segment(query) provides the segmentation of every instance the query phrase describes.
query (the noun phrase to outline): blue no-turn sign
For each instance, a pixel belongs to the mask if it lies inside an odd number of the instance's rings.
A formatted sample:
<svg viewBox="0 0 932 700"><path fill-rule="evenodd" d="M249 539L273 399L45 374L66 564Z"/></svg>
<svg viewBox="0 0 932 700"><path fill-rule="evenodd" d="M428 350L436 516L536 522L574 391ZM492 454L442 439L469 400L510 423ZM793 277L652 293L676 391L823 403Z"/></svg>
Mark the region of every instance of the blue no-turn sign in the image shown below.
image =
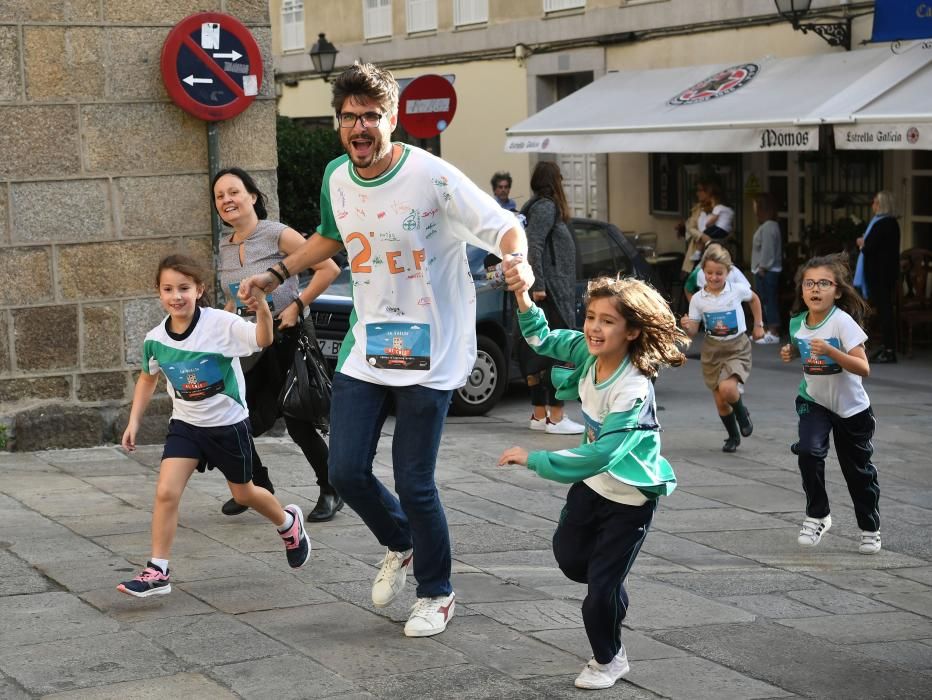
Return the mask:
<svg viewBox="0 0 932 700"><path fill-rule="evenodd" d="M253 102L261 87L263 68L260 50L250 31L234 17L220 13L198 13L184 19L171 30L163 46L161 58L161 70L164 83L171 99L181 108L194 116L207 121L216 121L231 118L242 112Z"/></svg>

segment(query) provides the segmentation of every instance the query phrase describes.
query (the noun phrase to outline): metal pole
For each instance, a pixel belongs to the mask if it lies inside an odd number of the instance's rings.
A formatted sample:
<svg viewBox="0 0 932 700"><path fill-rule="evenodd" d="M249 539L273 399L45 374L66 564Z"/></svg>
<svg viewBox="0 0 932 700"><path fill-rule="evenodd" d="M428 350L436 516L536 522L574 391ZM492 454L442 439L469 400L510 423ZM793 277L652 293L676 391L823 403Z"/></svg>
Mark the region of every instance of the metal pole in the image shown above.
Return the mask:
<svg viewBox="0 0 932 700"><path fill-rule="evenodd" d="M211 192L211 203L212 249L213 281L213 305L217 306L220 302L219 257L219 245L221 226L221 221L216 207L213 203L213 193ZM209 181L212 182L219 169L219 135L218 122L210 120L207 124L207 136Z"/></svg>

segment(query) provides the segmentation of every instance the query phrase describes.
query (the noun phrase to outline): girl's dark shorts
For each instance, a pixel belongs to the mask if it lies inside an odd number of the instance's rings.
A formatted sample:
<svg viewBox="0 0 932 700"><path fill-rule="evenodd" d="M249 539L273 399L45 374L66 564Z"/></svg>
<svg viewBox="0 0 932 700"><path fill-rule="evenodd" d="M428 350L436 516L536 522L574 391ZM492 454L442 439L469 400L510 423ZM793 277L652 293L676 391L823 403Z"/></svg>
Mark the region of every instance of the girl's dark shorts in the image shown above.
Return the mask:
<svg viewBox="0 0 932 700"><path fill-rule="evenodd" d="M251 427L248 419L231 425L212 427L199 427L173 418L169 424L169 429L161 458L188 458L198 460L197 470L202 472L209 468L215 468L221 471L229 482L239 484L248 483L252 478L252 442Z"/></svg>

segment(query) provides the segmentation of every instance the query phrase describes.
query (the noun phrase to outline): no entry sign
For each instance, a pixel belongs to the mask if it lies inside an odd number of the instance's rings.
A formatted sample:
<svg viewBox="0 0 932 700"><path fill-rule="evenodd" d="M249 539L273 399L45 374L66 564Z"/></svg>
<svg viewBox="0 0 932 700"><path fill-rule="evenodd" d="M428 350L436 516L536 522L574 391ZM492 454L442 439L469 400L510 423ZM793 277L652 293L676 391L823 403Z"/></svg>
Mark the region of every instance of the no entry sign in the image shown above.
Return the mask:
<svg viewBox="0 0 932 700"><path fill-rule="evenodd" d="M207 121L217 121L234 117L246 109L254 100L261 86L263 67L261 55L257 43L247 28L235 18L227 14L206 12L192 15L184 19L171 30L164 43L161 56L161 72L168 94L176 105L194 116Z"/></svg>
<svg viewBox="0 0 932 700"><path fill-rule="evenodd" d="M411 135L417 138L431 138L437 136L448 127L456 111L457 99L453 85L444 77L437 75L425 75L417 78L407 85L399 99L399 120L403 128Z"/></svg>

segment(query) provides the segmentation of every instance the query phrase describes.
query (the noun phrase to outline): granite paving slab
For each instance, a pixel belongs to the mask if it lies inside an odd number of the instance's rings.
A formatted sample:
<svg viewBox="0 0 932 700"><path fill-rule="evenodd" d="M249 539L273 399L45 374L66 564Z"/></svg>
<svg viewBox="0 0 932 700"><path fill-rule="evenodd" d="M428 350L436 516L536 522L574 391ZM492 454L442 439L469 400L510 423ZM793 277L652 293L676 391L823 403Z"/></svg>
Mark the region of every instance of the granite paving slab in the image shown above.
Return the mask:
<svg viewBox="0 0 932 700"><path fill-rule="evenodd" d="M151 528L151 512L133 507L117 499L118 506L108 509L105 514L97 514L85 513L76 515L72 514L57 517L56 520L73 532L82 536L91 538L108 535L119 535L129 533L149 533Z"/></svg>
<svg viewBox="0 0 932 700"><path fill-rule="evenodd" d="M659 512L652 524L652 529L659 530L669 533L696 531L742 531L748 529L770 529L784 526L786 524L777 518L739 508L726 507L715 509L664 510Z"/></svg>
<svg viewBox="0 0 932 700"><path fill-rule="evenodd" d="M110 552L82 536L76 535L69 530L59 525L52 527L44 524L32 531L32 535L19 536L14 532L5 529L0 536L4 538L11 536L13 541L9 548L22 559L38 567L60 560L64 551L74 558L96 558L108 556Z"/></svg>
<svg viewBox="0 0 932 700"><path fill-rule="evenodd" d="M323 698L350 697L342 694L353 690L355 685L305 656L290 653L274 657L216 666L208 670L210 675L231 688L236 695L247 700L304 700Z"/></svg>
<svg viewBox="0 0 932 700"><path fill-rule="evenodd" d="M435 638L445 646L458 651L473 662L496 670L514 679L524 679L539 676L568 676L571 683L582 667L578 655L564 652L516 630L504 621L482 616L474 616L458 620L455 628L449 627L447 631Z"/></svg>
<svg viewBox="0 0 932 700"><path fill-rule="evenodd" d="M119 579L104 587L80 593L80 598L115 620L125 623L141 622L176 616L180 617L211 613L213 609L201 601L182 590L176 585L172 585L172 592L167 595L159 595L146 598L137 598L115 590Z"/></svg>
<svg viewBox="0 0 932 700"><path fill-rule="evenodd" d="M778 621L778 623L839 644L849 644L873 642L926 639L932 636L932 620L912 613L897 612L870 613L839 615L813 619L786 619Z"/></svg>
<svg viewBox="0 0 932 700"><path fill-rule="evenodd" d="M216 610L233 614L330 602L336 600L333 596L321 589L298 580L293 577L267 572L256 574L246 574L196 581L185 581L174 586L197 598Z"/></svg>
<svg viewBox="0 0 932 700"><path fill-rule="evenodd" d="M637 630L651 630L669 628L703 626L722 623L753 621L755 615L732 605L723 604L669 585L648 580L636 580L632 578L626 587L629 597L629 606L625 625Z"/></svg>
<svg viewBox="0 0 932 700"><path fill-rule="evenodd" d="M367 581L371 585L378 571L381 557L377 556L368 561L364 556L356 557L328 547L314 547L307 563L299 569L291 569L284 558L278 553L256 553L251 556L267 565L273 572L290 574L301 580L315 585L356 581Z"/></svg>
<svg viewBox="0 0 932 700"><path fill-rule="evenodd" d="M42 564L36 568L60 585L75 593L82 593L96 589L114 590L118 583L132 578L140 570L139 566L115 555L106 554L102 556L87 557L76 559L64 558ZM64 556L70 556L69 552Z"/></svg>
<svg viewBox="0 0 932 700"><path fill-rule="evenodd" d="M674 563L697 570L732 569L744 569L753 566L754 562L721 550L714 541L714 538L709 538L709 546L691 540L693 533L682 533L678 536L660 532L652 532L647 537L642 548L644 552ZM723 533L713 533L718 536Z"/></svg>
<svg viewBox="0 0 932 700"><path fill-rule="evenodd" d="M450 533L453 555L457 557L467 553L521 550L537 550L549 546L549 540L535 535L508 527L489 523L482 523L474 525L450 526Z"/></svg>
<svg viewBox="0 0 932 700"><path fill-rule="evenodd" d="M554 529L559 512L548 518L546 514L542 517L519 511L486 499L465 494L457 494L446 508L448 521L451 525L456 524L451 518L451 514L461 511L485 521L525 531L545 529L550 531Z"/></svg>
<svg viewBox="0 0 932 700"><path fill-rule="evenodd" d="M481 665L467 663L443 669L444 698L451 700L534 700L537 696L534 690L497 671ZM364 678L357 681L378 697L387 698L429 698L436 694L437 672L433 669L405 673Z"/></svg>
<svg viewBox="0 0 932 700"><path fill-rule="evenodd" d="M178 527L172 547L171 565L183 570L183 561L188 557L221 556L229 556L237 554L236 550L200 533L185 527ZM144 565L151 552L151 534L145 531L93 537L94 541L106 549L108 553L113 553L124 557L131 561ZM252 539L260 539L260 533L255 532ZM280 537L276 548L283 548ZM266 538L270 540L274 537L274 533Z"/></svg>
<svg viewBox="0 0 932 700"><path fill-rule="evenodd" d="M179 673L175 675L123 682L54 694L45 696L45 700L124 700L130 698L134 700L164 700L168 698L188 698L200 700L232 700L238 696L221 685L199 673Z"/></svg>
<svg viewBox="0 0 932 700"><path fill-rule="evenodd" d="M48 592L25 595L5 596L0 599L0 617L2 621L5 645L29 645L50 641L90 637L120 630L120 625L85 603L73 594L65 592Z"/></svg>
<svg viewBox="0 0 932 700"><path fill-rule="evenodd" d="M791 693L774 684L770 684L736 671L728 667L703 658L687 657L643 661L632 667L625 680L665 697L688 700L746 700L791 697Z"/></svg>
<svg viewBox="0 0 932 700"><path fill-rule="evenodd" d="M577 700L581 697L586 697L587 691L581 691L573 685L575 674L567 675L566 679L560 678L542 678L530 679L522 681L524 685L535 690L538 698L546 698L552 700ZM613 687L597 691L599 700L655 700L661 697L621 679Z"/></svg>
<svg viewBox="0 0 932 700"><path fill-rule="evenodd" d="M178 660L137 632L128 631L85 638L85 643L75 644L73 640L50 641L26 646L0 647L0 669L31 693L44 694L138 679L172 675L183 670Z"/></svg>
<svg viewBox="0 0 932 700"><path fill-rule="evenodd" d="M802 603L779 594L773 593L769 594L761 594L720 597L716 599L720 602L738 607L747 611L766 618L792 618L815 617L827 615L825 611Z"/></svg>
<svg viewBox="0 0 932 700"><path fill-rule="evenodd" d="M367 526L362 525L351 525L341 528L314 529L313 539L318 540L326 546L358 558L375 562L380 561L385 554L386 550L376 539Z"/></svg>
<svg viewBox="0 0 932 700"><path fill-rule="evenodd" d="M314 659L323 666L350 680L367 676L398 673L465 663L465 657L438 643L436 637L415 639L404 637L402 625L394 623L348 603L338 602L327 605L317 605L249 613L241 617L242 621L279 640L287 640L288 645ZM445 634L449 634L463 618L454 617Z"/></svg>
<svg viewBox="0 0 932 700"><path fill-rule="evenodd" d="M0 697L4 700L29 700L33 697L19 687L10 679L4 678L0 675Z"/></svg>
<svg viewBox="0 0 932 700"><path fill-rule="evenodd" d="M804 697L846 700L857 698L919 697L926 696L932 678L904 677L888 664L866 658L862 655L837 643L838 639L829 633L817 641L804 630L785 628L788 620L740 625L711 625L703 628L668 630L656 633L657 638L740 672L749 675ZM806 620L808 627L817 628L832 620L824 617ZM896 694L891 693L891 680L896 677Z"/></svg>
<svg viewBox="0 0 932 700"><path fill-rule="evenodd" d="M691 493L734 506L751 510L760 513L793 513L801 511L805 504L805 500L800 487L798 491L794 491L759 483L742 485L724 485L710 486L698 485L684 488Z"/></svg>
<svg viewBox="0 0 932 700"><path fill-rule="evenodd" d="M411 609L416 600L416 581L409 575L404 588L389 605L377 609L371 601L372 580L353 581L325 584L319 584L320 588L336 598L347 602L396 623L405 623L410 615ZM455 615L463 615L463 607L458 599L455 609Z"/></svg>
<svg viewBox="0 0 932 700"><path fill-rule="evenodd" d="M932 650L927 643L912 641L896 641L894 642L882 642L851 645L850 648L871 658L914 672L927 672L932 670Z"/></svg>
<svg viewBox="0 0 932 700"><path fill-rule="evenodd" d="M180 617L171 617L136 623L134 629L154 643L167 649L174 655L190 664L201 666L220 665L281 655L289 651L286 646L229 615L214 614ZM229 640L237 640L233 645Z"/></svg>
<svg viewBox="0 0 932 700"><path fill-rule="evenodd" d="M885 569L920 565L922 560L886 550L872 556L859 555L856 542L834 535L832 531L823 537L818 547L808 548L799 546L796 540L797 528L789 528L778 530L750 530L740 533L719 532L715 533L685 533L683 537L774 567L798 572L815 571L833 571L870 568ZM650 546L652 538L648 538L644 546Z"/></svg>
<svg viewBox="0 0 932 700"><path fill-rule="evenodd" d="M916 613L926 617L932 619L932 590L926 590L924 591L901 592L877 594L875 599L898 609Z"/></svg>
<svg viewBox="0 0 932 700"><path fill-rule="evenodd" d="M685 657L687 653L675 647L662 643L643 633L632 629L624 628L622 632L622 639L629 661L634 662L646 660ZM592 656L591 646L584 628L572 628L570 629L546 630L530 633L532 637L576 656L584 662Z"/></svg>
<svg viewBox="0 0 932 700"><path fill-rule="evenodd" d="M518 601L479 603L470 603L470 607L478 611L483 615L522 632L528 632L547 629L557 629L569 627L581 627L583 623L579 606L556 600L533 600L529 601Z"/></svg>
<svg viewBox="0 0 932 700"><path fill-rule="evenodd" d="M650 574L649 578L656 581L664 582L700 595L714 597L735 596L783 592L791 590L802 590L819 587L821 583L805 575L783 571L779 569L758 567L760 568L737 571L710 571L702 572Z"/></svg>
<svg viewBox="0 0 932 700"><path fill-rule="evenodd" d="M908 569L874 570L866 570L849 570L836 572L828 571L809 572L807 575L836 587L868 595L880 593L903 593L923 591L927 591L932 583L932 568L928 572L928 584L909 578L911 572L922 570Z"/></svg>
<svg viewBox="0 0 932 700"><path fill-rule="evenodd" d="M526 588L485 573L473 573L469 574L461 574L453 577L453 584L457 595L457 599L469 604L488 602L499 602L523 600L532 600L546 598L538 591L531 588Z"/></svg>
<svg viewBox="0 0 932 700"><path fill-rule="evenodd" d="M791 591L786 594L790 598L833 614L850 614L876 612L893 612L895 608L878 601L877 597L873 598L860 594L838 589L831 586L822 586L804 591Z"/></svg>
<svg viewBox="0 0 932 700"><path fill-rule="evenodd" d="M913 568L899 568L890 572L895 576L922 583L928 586L932 586L932 566L921 566Z"/></svg>
<svg viewBox="0 0 932 700"><path fill-rule="evenodd" d="M0 597L44 592L55 589L55 585L32 566L7 550L0 548Z"/></svg>
<svg viewBox="0 0 932 700"><path fill-rule="evenodd" d="M450 488L444 494L444 500L455 506L457 497L451 491L460 491L475 497L479 497L511 508L515 510L550 519L558 516L566 500L552 495L528 488L523 488L499 481L486 480L471 482L461 482Z"/></svg>

